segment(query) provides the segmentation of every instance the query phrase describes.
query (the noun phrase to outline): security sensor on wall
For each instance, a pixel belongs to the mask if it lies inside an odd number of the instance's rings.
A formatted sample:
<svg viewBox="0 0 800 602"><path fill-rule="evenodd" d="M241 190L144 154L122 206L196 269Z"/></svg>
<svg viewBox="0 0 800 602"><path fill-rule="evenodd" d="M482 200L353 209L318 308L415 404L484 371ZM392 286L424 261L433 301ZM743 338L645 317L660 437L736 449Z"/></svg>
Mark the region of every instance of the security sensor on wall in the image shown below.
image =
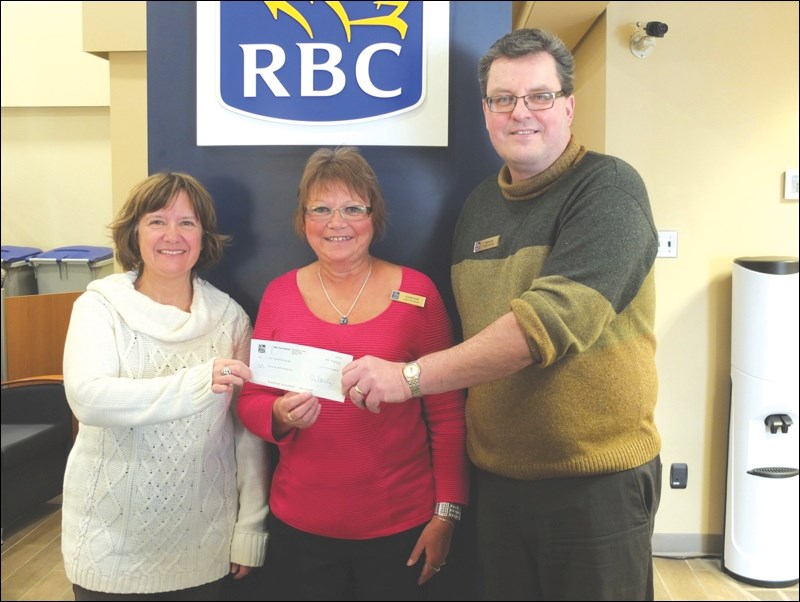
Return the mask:
<svg viewBox="0 0 800 602"><path fill-rule="evenodd" d="M668 24L657 21L650 21L648 22L636 22L637 30L631 37L630 42L630 48L632 53L639 58L645 58L650 55L655 47L656 38L663 38L668 30Z"/></svg>

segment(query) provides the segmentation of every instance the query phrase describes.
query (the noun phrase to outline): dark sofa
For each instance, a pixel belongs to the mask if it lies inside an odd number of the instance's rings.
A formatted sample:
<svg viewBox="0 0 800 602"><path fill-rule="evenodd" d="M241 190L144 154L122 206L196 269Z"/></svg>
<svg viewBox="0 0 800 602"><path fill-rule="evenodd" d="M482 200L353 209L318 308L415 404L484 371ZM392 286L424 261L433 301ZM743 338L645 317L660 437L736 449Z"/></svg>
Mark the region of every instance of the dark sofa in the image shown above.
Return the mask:
<svg viewBox="0 0 800 602"><path fill-rule="evenodd" d="M67 402L62 379L58 377L42 377L3 383L0 405L2 409L2 487L1 521L3 528L20 518L37 506L61 494L66 461L73 442L72 415Z"/></svg>

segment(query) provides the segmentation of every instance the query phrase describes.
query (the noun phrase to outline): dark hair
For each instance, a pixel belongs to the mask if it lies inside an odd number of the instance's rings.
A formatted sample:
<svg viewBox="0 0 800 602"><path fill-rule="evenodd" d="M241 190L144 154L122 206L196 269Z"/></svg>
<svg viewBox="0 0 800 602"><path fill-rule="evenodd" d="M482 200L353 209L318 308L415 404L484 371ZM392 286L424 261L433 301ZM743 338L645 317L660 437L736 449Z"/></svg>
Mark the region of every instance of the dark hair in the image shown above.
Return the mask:
<svg viewBox="0 0 800 602"><path fill-rule="evenodd" d="M500 58L517 58L543 52L550 54L556 62L558 76L562 90L565 96L570 96L574 91L574 58L560 38L553 34L539 29L518 29L498 39L480 60L478 68L478 75L482 98L486 97L489 71L494 61Z"/></svg>
<svg viewBox="0 0 800 602"><path fill-rule="evenodd" d="M305 210L311 194L318 188L330 185L341 184L367 201L372 209L371 216L375 240L383 235L387 222L386 205L375 173L356 147L343 146L333 149L323 148L316 150L308 159L299 185L297 205L294 218L295 230L299 236L304 237Z"/></svg>
<svg viewBox="0 0 800 602"><path fill-rule="evenodd" d="M202 250L193 271L215 265L222 257L224 247L231 238L218 232L215 205L211 196L198 180L188 174L174 172L153 174L133 187L125 203L110 226L116 249L116 259L126 271L134 270L141 271L143 261L138 242L138 223L144 215L158 211L169 205L180 190L185 192L202 228Z"/></svg>

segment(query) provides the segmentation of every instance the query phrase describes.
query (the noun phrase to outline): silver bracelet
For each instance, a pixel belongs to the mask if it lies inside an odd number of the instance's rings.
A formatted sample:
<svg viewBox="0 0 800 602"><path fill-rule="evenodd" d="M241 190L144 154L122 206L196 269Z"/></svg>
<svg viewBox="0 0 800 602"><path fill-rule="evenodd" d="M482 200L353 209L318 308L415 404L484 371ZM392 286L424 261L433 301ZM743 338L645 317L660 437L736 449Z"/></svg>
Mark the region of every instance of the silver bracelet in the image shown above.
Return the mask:
<svg viewBox="0 0 800 602"><path fill-rule="evenodd" d="M436 516L457 521L461 520L462 512L462 506L459 504L447 502L439 502L435 504L434 513Z"/></svg>

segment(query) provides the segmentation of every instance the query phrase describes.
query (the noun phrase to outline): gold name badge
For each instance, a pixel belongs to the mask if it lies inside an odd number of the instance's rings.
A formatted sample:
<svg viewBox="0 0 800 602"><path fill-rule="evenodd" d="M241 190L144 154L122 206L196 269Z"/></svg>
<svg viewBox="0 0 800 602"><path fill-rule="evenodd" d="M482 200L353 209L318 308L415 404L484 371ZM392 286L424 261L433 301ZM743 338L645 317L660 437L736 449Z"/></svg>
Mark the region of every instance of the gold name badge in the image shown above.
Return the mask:
<svg viewBox="0 0 800 602"><path fill-rule="evenodd" d="M499 245L500 235L495 236L478 241L475 242L473 246L473 253L476 253L494 248Z"/></svg>
<svg viewBox="0 0 800 602"><path fill-rule="evenodd" d="M422 296L416 295L411 294L396 290L393 290L391 294L391 298L393 301L397 301L413 305L420 307L424 307L426 302L426 298Z"/></svg>

